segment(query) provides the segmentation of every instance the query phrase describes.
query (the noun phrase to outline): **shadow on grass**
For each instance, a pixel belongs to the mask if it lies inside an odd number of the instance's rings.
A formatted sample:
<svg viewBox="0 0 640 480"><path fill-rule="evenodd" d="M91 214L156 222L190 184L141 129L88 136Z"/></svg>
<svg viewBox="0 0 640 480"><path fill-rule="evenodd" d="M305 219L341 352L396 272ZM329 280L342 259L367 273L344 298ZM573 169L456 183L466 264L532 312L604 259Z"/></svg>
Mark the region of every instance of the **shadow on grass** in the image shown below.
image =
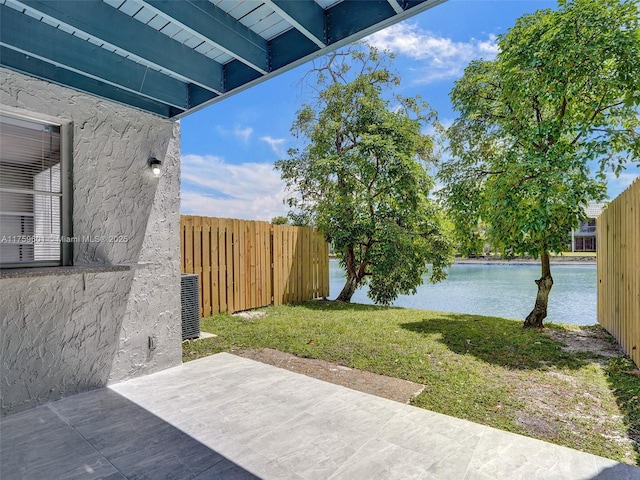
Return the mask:
<svg viewBox="0 0 640 480"><path fill-rule="evenodd" d="M609 360L605 369L609 386L615 397L620 411L624 417L623 420L627 428L629 438L636 442L635 452L636 450L635 463L640 466L640 379L629 372L635 371L637 368L631 359L627 357L620 357Z"/></svg>
<svg viewBox="0 0 640 480"><path fill-rule="evenodd" d="M462 314L442 314L422 321L400 324L401 327L413 332L432 336L454 352L461 355L471 355L482 361L510 369L544 369L551 366L562 368L577 369L583 366L588 355L581 353L570 353L562 350L562 344L551 339L541 331L533 329L523 330L521 322L493 317L485 317ZM548 328L561 328L553 325Z"/></svg>
<svg viewBox="0 0 640 480"><path fill-rule="evenodd" d="M402 310L402 307L373 305L369 304L350 303L333 300L312 300L293 305L315 311L352 311L356 312L365 311L380 311L394 309Z"/></svg>
<svg viewBox="0 0 640 480"><path fill-rule="evenodd" d="M549 337L545 332L534 329L523 329L521 321L456 313L430 312L434 316L428 317L422 321L398 324L404 329L421 334L430 335L445 345L453 352L463 355L471 355L485 362L511 369L544 369L554 366L560 368L578 369L585 365L585 361L594 356L588 352L567 352L562 349L563 344ZM391 307L348 303L332 301L314 301L298 304L304 308L316 311L351 311L355 312L380 311L392 309L405 310L399 307ZM564 331L563 326L548 324L546 330Z"/></svg>
<svg viewBox="0 0 640 480"><path fill-rule="evenodd" d="M626 428L628 437L636 443L634 463L640 466L640 379L638 375L638 368L629 357L624 355L622 349L614 337L599 325L581 327L577 330L557 331L553 332L555 339L567 344L572 349L588 353L603 367L609 388L614 396Z"/></svg>

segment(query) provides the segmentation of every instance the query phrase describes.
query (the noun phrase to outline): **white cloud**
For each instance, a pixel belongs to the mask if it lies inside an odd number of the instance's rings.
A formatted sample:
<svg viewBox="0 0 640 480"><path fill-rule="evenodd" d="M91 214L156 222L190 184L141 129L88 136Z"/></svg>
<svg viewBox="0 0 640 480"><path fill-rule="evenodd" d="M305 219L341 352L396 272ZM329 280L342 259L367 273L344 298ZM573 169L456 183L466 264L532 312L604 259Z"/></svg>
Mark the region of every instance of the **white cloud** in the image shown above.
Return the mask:
<svg viewBox="0 0 640 480"><path fill-rule="evenodd" d="M284 146L285 139L281 138L274 138L268 135L261 137L262 141L266 142L275 154L281 157L284 157L286 153Z"/></svg>
<svg viewBox="0 0 640 480"><path fill-rule="evenodd" d="M276 215L286 215L288 209L282 200L288 196L283 182L271 164L264 164L251 162L235 165L226 163L222 158L214 156L184 155L182 161L181 210L183 214L261 220L269 220Z"/></svg>
<svg viewBox="0 0 640 480"><path fill-rule="evenodd" d="M461 77L465 68L471 60L482 58L489 60L494 59L498 52L498 48L495 35L490 34L487 39L481 40L472 38L467 42L456 42L449 38L441 37L414 24L400 23L375 33L367 38L367 42L380 49L389 49L398 55L421 61L423 65L419 70L421 75L418 81L423 84L439 80L450 79Z"/></svg>
<svg viewBox="0 0 640 480"><path fill-rule="evenodd" d="M253 128L248 126L244 127L240 125L236 125L231 129L218 125L215 130L220 134L226 136L233 135L244 143L248 143L253 133Z"/></svg>
<svg viewBox="0 0 640 480"><path fill-rule="evenodd" d="M235 126L233 132L234 135L246 143L247 142L248 142L253 132L253 128L249 127L242 128L239 126Z"/></svg>
<svg viewBox="0 0 640 480"><path fill-rule="evenodd" d="M636 179L640 177L640 169L632 167L629 169L635 170L635 172L623 172L617 178L613 172L607 172L606 178L608 187L608 193L612 201L615 198L630 186Z"/></svg>
<svg viewBox="0 0 640 480"><path fill-rule="evenodd" d="M614 181L620 184L620 186L627 187L631 185L636 178L638 178L639 173L628 173L622 172L618 177L612 172L607 172L607 181Z"/></svg>

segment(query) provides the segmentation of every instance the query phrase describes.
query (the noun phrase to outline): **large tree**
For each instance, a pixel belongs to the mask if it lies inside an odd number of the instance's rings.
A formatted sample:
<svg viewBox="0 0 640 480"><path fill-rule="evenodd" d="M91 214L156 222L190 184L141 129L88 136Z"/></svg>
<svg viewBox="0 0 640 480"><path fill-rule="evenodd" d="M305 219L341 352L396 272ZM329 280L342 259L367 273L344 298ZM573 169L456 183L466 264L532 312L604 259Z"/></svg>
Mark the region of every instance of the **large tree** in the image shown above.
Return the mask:
<svg viewBox="0 0 640 480"><path fill-rule="evenodd" d="M301 143L300 148L289 150L289 158L275 162L289 188L298 193L289 200L298 217L302 217L321 231L331 243L346 272L346 282L337 299L348 302L358 287L369 283L369 297L377 303L388 304L400 294L414 293L431 264L430 281L443 280L450 255L450 245L442 231L440 208L428 198L435 182L427 172L427 162L433 161L434 149L432 138L422 132L436 121L434 115L419 98L408 98L392 94L400 79L390 71L390 55L367 46L357 46L345 52L331 54L314 67L307 78L314 83L315 105L303 105L291 129Z"/></svg>
<svg viewBox="0 0 640 480"><path fill-rule="evenodd" d="M584 206L591 200L602 200L606 193L604 170L613 169L616 173L640 153L640 125L638 113L640 102L640 34L637 2L614 0L559 1L558 10L541 10L518 19L514 27L498 39L499 52L495 61L473 61L451 92L452 103L459 116L447 132L452 159L442 164L439 175L445 185L443 195L459 230L474 229L480 218L489 225L488 235L494 247L508 257L521 254L530 254L541 259L541 274L534 308L524 322L524 327L541 327L547 315L548 298L553 284L548 254L565 250L569 231L585 218Z"/></svg>

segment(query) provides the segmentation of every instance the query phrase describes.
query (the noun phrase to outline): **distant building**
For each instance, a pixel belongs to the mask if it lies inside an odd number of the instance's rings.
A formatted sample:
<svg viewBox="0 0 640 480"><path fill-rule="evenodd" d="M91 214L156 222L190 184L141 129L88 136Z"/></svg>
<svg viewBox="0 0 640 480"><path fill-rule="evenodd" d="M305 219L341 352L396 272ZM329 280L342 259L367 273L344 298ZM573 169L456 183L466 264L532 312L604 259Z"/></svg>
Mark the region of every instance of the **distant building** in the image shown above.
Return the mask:
<svg viewBox="0 0 640 480"><path fill-rule="evenodd" d="M596 219L602 212L606 204L591 202L585 208L587 218L578 228L571 231L570 247L572 252L596 252Z"/></svg>

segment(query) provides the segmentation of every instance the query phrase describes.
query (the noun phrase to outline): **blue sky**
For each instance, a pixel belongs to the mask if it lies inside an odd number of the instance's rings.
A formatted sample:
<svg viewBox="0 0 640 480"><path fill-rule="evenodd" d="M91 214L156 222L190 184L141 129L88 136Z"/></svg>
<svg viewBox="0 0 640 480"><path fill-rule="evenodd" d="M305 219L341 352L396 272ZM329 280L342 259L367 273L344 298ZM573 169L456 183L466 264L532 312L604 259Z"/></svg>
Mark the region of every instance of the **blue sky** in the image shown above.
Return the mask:
<svg viewBox="0 0 640 480"><path fill-rule="evenodd" d="M181 119L182 145L181 209L183 214L263 220L288 213L283 201L288 193L273 166L275 161L286 156L286 150L295 144L290 132L290 127L301 104L308 100L308 91L300 81L309 68L308 63ZM402 77L401 91L403 95L420 95L438 112L439 120L447 126L455 117L450 105L448 94L470 60L478 58L492 59L497 51L496 36L507 31L519 16L543 8L554 8L557 2L546 0L451 0L369 37L369 42L379 47L388 48L396 53L394 68ZM631 167L618 178L609 177L609 197L614 198L640 174L639 169Z"/></svg>

